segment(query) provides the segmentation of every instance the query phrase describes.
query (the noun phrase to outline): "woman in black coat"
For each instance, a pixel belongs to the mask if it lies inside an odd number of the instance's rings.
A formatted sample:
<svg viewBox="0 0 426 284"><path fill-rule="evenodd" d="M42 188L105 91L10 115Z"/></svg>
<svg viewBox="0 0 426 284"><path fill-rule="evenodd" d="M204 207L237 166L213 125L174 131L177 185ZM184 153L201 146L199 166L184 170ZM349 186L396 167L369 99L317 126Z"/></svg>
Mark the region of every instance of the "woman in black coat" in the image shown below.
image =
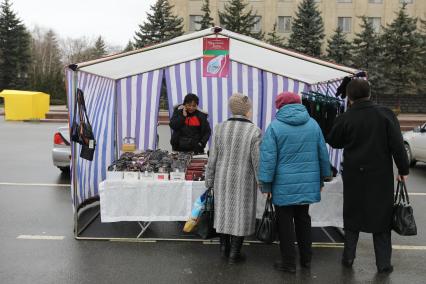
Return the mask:
<svg viewBox="0 0 426 284"><path fill-rule="evenodd" d="M354 261L359 232L373 233L374 246L376 257L376 264L379 272L392 272L393 268L391 264L391 225L393 209L394 176L393 169L393 159L398 169L398 179L404 181L409 172L409 165L402 137L398 120L392 111L384 107L375 104L369 100L370 96L369 84L366 80L354 79L348 85L346 91L352 106L348 111L337 118L335 124L327 138L328 142L333 148L344 148L343 161L343 171L344 197L343 212L345 236L345 247L342 262L346 267L351 267Z"/></svg>
<svg viewBox="0 0 426 284"><path fill-rule="evenodd" d="M204 149L211 135L211 129L207 119L208 115L198 109L199 99L195 94L187 94L182 105L176 106L169 124L173 131L171 139L171 143L173 151L180 151L200 153L204 153Z"/></svg>

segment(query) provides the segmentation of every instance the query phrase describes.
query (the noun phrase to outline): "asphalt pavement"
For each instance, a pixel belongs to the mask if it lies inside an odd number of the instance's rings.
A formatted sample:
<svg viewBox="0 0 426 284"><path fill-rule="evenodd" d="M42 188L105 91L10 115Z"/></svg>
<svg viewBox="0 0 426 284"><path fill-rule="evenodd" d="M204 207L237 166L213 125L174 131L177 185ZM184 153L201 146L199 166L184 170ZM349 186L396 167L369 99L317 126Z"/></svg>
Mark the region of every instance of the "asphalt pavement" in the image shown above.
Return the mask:
<svg viewBox="0 0 426 284"><path fill-rule="evenodd" d="M393 263L396 270L389 276L377 275L375 266L372 238L369 234L361 234L357 258L352 270L344 269L340 264L342 243L317 239L314 246L314 253L311 271L298 268L296 275L289 275L276 271L272 267L273 261L279 257L278 245L251 244L242 247L247 256L246 263L239 265L229 265L219 257L217 243L161 241L157 242L113 241L99 241L75 240L73 236L73 219L68 175L64 175L51 164L51 151L54 131L60 124L6 122L0 116L0 283L178 283L426 283L426 238L424 232L426 228L426 164L421 164L411 170L408 185L418 228L418 237L403 237L393 234Z"/></svg>

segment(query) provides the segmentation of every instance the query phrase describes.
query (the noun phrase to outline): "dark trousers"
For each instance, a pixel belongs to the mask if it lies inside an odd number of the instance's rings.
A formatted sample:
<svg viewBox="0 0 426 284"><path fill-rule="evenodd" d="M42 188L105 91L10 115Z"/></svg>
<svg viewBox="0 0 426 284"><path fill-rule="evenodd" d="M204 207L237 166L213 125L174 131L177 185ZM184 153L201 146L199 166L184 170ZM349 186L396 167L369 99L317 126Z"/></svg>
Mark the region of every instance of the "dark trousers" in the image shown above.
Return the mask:
<svg viewBox="0 0 426 284"><path fill-rule="evenodd" d="M295 246L295 239L297 239L299 250L300 260L303 264L311 261L312 253L311 226L311 219L309 215L309 205L294 205L292 206L276 206L277 219L278 223L278 230L282 260L285 265L295 266L296 255Z"/></svg>
<svg viewBox="0 0 426 284"><path fill-rule="evenodd" d="M373 233L373 238L374 248L376 260L376 265L378 269L388 268L391 264L392 245L391 244L391 231L386 232L378 233ZM345 243L344 247L343 258L347 260L354 260L356 256L356 252L357 244L359 236L359 231L345 230Z"/></svg>

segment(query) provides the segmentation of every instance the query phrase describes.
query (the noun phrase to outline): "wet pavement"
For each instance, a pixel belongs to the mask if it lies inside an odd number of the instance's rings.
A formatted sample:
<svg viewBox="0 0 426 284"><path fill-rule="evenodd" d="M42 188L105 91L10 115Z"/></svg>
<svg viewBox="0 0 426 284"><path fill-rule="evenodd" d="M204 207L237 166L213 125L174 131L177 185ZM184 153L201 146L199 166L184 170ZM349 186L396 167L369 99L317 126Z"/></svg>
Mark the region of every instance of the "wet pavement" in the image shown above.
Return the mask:
<svg viewBox="0 0 426 284"><path fill-rule="evenodd" d="M340 263L342 248L340 241L334 243L317 232L311 271L298 268L296 275L289 275L276 271L272 267L273 261L279 257L278 245L249 244L242 248L248 257L246 263L232 266L220 259L217 243L157 241L153 242L75 240L73 236L73 216L69 186L69 176L63 174L52 165L50 153L53 141L53 133L60 124L6 122L0 116L0 283L426 283L426 238L424 232L426 228L426 165L422 164L412 169L408 185L418 227L419 235L414 237L403 237L393 234L393 263L396 269L389 277L376 274L372 236L361 233L357 258L353 270L343 269ZM121 224L113 230L128 229L131 224Z"/></svg>

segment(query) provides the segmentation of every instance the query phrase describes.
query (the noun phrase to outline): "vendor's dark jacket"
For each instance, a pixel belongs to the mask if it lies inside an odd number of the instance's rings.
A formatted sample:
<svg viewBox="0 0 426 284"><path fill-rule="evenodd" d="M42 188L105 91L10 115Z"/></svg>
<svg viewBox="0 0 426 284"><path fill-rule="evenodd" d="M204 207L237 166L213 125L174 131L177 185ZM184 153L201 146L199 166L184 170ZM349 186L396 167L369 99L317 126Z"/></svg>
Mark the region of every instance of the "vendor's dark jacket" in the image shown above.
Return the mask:
<svg viewBox="0 0 426 284"><path fill-rule="evenodd" d="M327 138L327 142L334 148L344 148L343 165L344 202L343 207L344 227L349 230L376 233L385 232L391 229L393 206L393 197L395 176L393 172L393 158L398 169L399 175L409 175L409 164L398 120L395 115L390 109L377 105L370 101L355 102L347 112L338 117L332 129Z"/></svg>
<svg viewBox="0 0 426 284"><path fill-rule="evenodd" d="M183 114L183 106L181 105L175 107L169 125L173 131L171 139L171 143L173 151L189 151L198 153L202 153L211 135L211 129L207 119L209 115L199 110L197 110L191 114L187 112L187 118ZM198 144L201 143L201 146Z"/></svg>

